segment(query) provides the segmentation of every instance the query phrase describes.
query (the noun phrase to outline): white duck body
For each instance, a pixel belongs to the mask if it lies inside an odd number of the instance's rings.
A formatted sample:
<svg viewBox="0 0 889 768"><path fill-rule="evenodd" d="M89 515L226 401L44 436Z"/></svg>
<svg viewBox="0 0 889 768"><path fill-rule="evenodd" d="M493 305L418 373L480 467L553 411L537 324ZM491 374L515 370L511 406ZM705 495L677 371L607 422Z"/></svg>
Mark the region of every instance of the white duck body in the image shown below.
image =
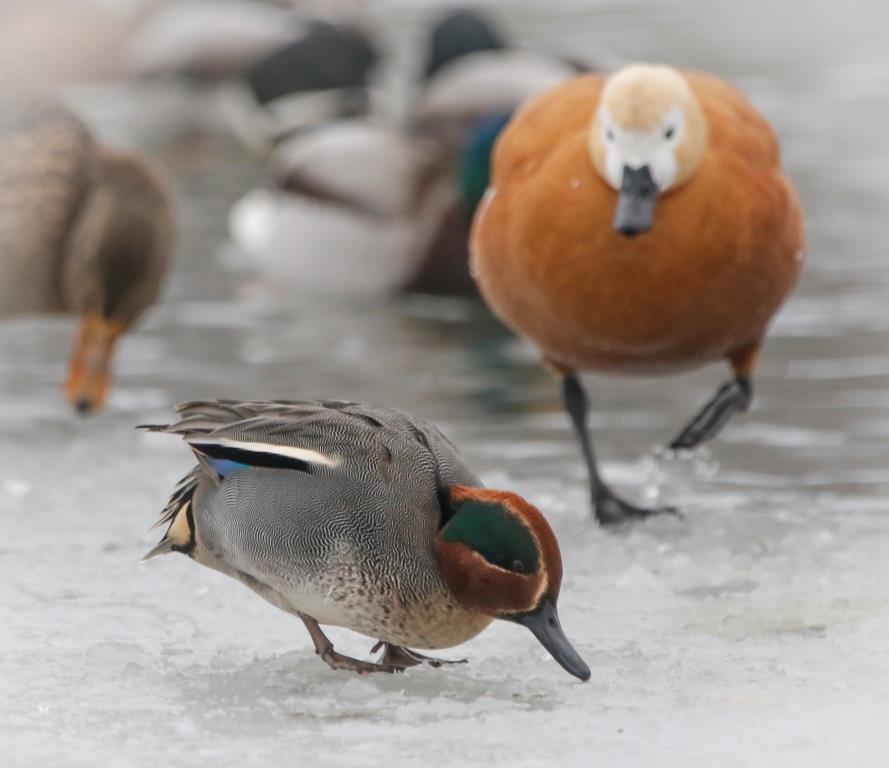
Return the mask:
<svg viewBox="0 0 889 768"><path fill-rule="evenodd" d="M395 131L370 121L358 120L336 124L295 138L279 146L272 161L283 189L253 189L232 207L229 223L231 236L238 247L250 257L268 283L298 290L373 295L392 291L405 282L415 266L408 247L412 236L411 207L427 152L423 145Z"/></svg>
<svg viewBox="0 0 889 768"><path fill-rule="evenodd" d="M287 43L304 31L304 25L293 12L262 3L234 0L210 3L200 0L178 0L162 4L145 18L134 33L126 54L126 69L130 75L147 78L195 77L210 80L219 80L240 76L260 55Z"/></svg>
<svg viewBox="0 0 889 768"><path fill-rule="evenodd" d="M294 137L274 151L269 164L281 190L253 190L234 205L230 217L230 233L237 246L250 257L266 281L289 290L372 295L395 291L409 284L429 256L443 226L453 226L447 217L460 203L455 167L470 123L491 111L509 110L526 99L574 75L577 71L567 64L534 53L502 50L469 54L442 68L427 84L410 119L411 132L367 119L336 123ZM455 269L467 269L461 247L455 257Z"/></svg>

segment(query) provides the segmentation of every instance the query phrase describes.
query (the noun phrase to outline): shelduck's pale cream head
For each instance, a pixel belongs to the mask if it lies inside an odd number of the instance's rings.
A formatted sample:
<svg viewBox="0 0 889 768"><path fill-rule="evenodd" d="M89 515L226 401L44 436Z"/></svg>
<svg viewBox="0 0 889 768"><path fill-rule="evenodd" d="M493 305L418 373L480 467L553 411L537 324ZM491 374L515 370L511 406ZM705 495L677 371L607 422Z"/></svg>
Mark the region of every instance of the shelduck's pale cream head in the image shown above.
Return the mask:
<svg viewBox="0 0 889 768"><path fill-rule="evenodd" d="M708 129L705 116L685 77L679 71L667 66L635 64L619 70L607 80L589 134L589 146L595 168L605 181L619 192L614 228L626 236L634 236L649 230L653 223L657 196L682 185L694 175L703 161L707 146Z"/></svg>

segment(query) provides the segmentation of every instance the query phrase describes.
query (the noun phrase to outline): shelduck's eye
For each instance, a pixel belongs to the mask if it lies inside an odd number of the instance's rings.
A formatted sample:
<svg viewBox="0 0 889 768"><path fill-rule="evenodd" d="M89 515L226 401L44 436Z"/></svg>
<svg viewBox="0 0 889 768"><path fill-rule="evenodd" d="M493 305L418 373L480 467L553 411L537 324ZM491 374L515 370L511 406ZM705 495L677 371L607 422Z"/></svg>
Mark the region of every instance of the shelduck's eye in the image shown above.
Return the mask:
<svg viewBox="0 0 889 768"><path fill-rule="evenodd" d="M510 570L519 573L523 573L526 567L524 562L520 560L516 559L511 562L510 566Z"/></svg>
<svg viewBox="0 0 889 768"><path fill-rule="evenodd" d="M664 139L668 140L672 139L675 134L675 127L671 126L664 131Z"/></svg>
<svg viewBox="0 0 889 768"><path fill-rule="evenodd" d="M614 141L615 136L613 131L611 128L607 128L609 129L606 129L606 139L610 142Z"/></svg>

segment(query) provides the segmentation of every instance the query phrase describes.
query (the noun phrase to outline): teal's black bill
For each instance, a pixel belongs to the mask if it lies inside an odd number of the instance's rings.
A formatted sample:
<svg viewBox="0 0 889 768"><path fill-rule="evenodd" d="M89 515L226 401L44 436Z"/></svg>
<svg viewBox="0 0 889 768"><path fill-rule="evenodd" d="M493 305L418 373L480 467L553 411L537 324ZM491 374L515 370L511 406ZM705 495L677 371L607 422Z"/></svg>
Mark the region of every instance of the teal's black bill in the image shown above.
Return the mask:
<svg viewBox="0 0 889 768"><path fill-rule="evenodd" d="M538 610L533 613L518 616L514 620L518 623L528 628L553 657L567 672L583 681L587 681L591 675L590 669L570 643L564 633L561 627L555 603L549 599L545 599Z"/></svg>

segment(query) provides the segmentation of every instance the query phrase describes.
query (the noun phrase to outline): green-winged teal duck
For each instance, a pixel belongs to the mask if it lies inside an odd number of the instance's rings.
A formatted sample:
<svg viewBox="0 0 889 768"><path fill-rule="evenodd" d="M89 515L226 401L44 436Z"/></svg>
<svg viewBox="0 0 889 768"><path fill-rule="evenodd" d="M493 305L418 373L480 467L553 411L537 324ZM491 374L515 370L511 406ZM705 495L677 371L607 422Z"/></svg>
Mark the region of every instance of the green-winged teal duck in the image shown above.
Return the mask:
<svg viewBox="0 0 889 768"><path fill-rule="evenodd" d="M303 619L320 657L334 669L395 672L424 662L439 667L444 661L423 656L409 648L439 649L455 646L477 635L496 617L526 626L568 673L587 681L591 672L563 634L556 607L562 576L561 556L554 533L540 512L516 493L484 489L451 442L434 426L394 410L342 402L268 402L198 401L179 406L179 422L143 428L182 436L197 457L198 465L182 480L163 512L160 524L167 524L166 534L145 558L176 551L242 582L274 605ZM338 654L318 625L343 626L376 639L385 652L377 664Z"/></svg>

